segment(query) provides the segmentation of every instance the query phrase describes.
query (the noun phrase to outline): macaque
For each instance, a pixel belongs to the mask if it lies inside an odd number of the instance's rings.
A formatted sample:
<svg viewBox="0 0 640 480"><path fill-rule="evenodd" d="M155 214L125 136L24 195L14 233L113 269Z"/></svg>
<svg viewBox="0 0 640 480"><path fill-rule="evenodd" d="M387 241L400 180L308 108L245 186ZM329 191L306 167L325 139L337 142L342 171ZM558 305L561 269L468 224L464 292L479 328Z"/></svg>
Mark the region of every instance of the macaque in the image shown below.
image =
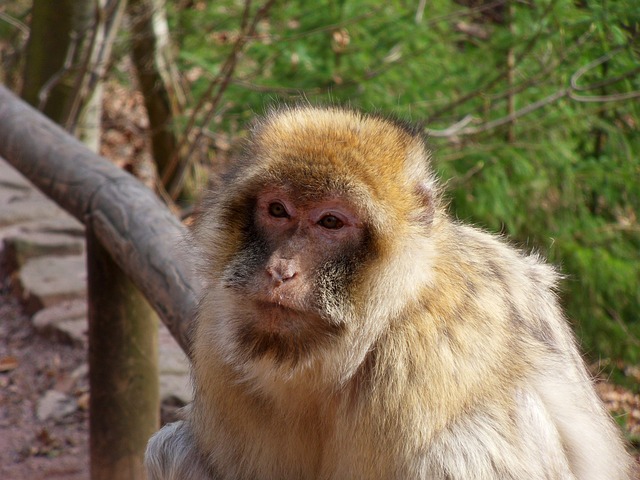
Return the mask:
<svg viewBox="0 0 640 480"><path fill-rule="evenodd" d="M255 122L242 157L207 201L193 232L205 288L197 314L193 348L194 399L182 421L165 426L150 440L145 461L150 480L255 479L417 479L440 480L536 479L619 480L632 478L632 465L616 427L598 399L556 297L557 273L536 255L523 254L495 236L457 222L448 216L421 131L403 122L338 107L295 106L277 109Z"/></svg>

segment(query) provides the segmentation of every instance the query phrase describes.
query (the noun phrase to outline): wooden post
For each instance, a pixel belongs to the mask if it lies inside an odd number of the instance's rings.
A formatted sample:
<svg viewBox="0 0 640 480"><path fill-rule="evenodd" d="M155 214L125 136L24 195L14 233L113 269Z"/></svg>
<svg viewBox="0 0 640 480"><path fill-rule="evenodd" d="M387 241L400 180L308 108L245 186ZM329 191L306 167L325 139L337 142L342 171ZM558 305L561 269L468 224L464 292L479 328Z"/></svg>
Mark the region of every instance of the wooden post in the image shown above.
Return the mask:
<svg viewBox="0 0 640 480"><path fill-rule="evenodd" d="M92 229L91 217L86 221L87 239L87 258L89 309L90 448L91 480L139 480L144 478L143 457L148 438L157 430L159 422L158 353L157 317L142 295L127 276L116 264L98 240Z"/></svg>

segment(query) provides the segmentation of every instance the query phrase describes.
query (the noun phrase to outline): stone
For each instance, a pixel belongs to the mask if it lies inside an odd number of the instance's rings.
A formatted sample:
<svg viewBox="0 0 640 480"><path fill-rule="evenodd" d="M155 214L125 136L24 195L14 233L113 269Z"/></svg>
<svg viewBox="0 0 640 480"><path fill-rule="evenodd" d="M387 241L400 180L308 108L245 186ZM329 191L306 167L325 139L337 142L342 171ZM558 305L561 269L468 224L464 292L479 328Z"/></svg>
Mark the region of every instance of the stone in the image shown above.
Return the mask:
<svg viewBox="0 0 640 480"><path fill-rule="evenodd" d="M8 264L10 269L19 269L30 259L48 255L66 256L69 255L79 255L84 253L84 240L80 237L63 233L18 230L17 232L8 235L3 239L4 247L4 259Z"/></svg>
<svg viewBox="0 0 640 480"><path fill-rule="evenodd" d="M51 419L56 420L60 420L76 411L78 407L77 402L74 398L56 390L48 390L39 401L37 407L37 416L40 421L45 421Z"/></svg>
<svg viewBox="0 0 640 480"><path fill-rule="evenodd" d="M63 257L45 256L28 260L18 274L18 286L23 300L29 313L33 313L66 300L86 298L87 284L85 261L84 256L69 256Z"/></svg>
<svg viewBox="0 0 640 480"><path fill-rule="evenodd" d="M65 234L75 237L85 238L85 229L83 224L70 215L63 215L54 219L43 219L22 223L17 226L17 230L29 233L36 232L48 233Z"/></svg>
<svg viewBox="0 0 640 480"><path fill-rule="evenodd" d="M18 192L8 190L4 190L0 192L0 227L6 226L37 219L49 219L57 217L68 216L68 214L54 203L43 195L36 191Z"/></svg>
<svg viewBox="0 0 640 480"><path fill-rule="evenodd" d="M87 379L88 377L89 372L89 368L87 363L84 363L80 365L71 373L70 378L75 382L77 382L83 379Z"/></svg>
<svg viewBox="0 0 640 480"><path fill-rule="evenodd" d="M75 299L77 300L64 301L39 311L32 318L32 323L37 331L41 334L66 343L81 346L86 345L87 341L88 324L87 317L87 302L83 299Z"/></svg>

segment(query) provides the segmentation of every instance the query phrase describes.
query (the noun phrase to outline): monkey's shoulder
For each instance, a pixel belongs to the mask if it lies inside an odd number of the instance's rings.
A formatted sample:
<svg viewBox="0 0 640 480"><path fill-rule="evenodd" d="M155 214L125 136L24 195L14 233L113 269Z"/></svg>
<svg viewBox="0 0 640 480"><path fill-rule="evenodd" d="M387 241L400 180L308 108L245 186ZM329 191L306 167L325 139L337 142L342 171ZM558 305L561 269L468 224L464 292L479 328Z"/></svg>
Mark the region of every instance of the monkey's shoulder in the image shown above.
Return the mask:
<svg viewBox="0 0 640 480"><path fill-rule="evenodd" d="M522 248L517 247L503 236L493 234L476 227L452 221L450 225L442 247L447 249L447 255L451 254L453 259L460 267L471 275L475 274L488 281L494 281L509 285L514 285L519 288L534 288L554 290L562 277L555 267L550 264L536 251L527 252Z"/></svg>

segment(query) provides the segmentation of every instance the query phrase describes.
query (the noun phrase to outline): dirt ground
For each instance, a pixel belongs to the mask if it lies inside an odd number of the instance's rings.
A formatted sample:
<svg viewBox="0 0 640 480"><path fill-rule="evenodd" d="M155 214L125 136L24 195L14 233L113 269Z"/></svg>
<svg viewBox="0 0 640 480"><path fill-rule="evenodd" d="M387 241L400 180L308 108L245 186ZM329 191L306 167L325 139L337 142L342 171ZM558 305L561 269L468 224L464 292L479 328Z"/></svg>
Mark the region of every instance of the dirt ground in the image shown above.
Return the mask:
<svg viewBox="0 0 640 480"><path fill-rule="evenodd" d="M88 438L88 384L85 370L81 366L85 364L86 352L84 348L60 343L37 334L18 302L10 292L9 282L0 272L0 480L85 480L89 479ZM78 407L70 414L59 420L39 420L36 414L38 403L48 390L55 390L76 398Z"/></svg>

